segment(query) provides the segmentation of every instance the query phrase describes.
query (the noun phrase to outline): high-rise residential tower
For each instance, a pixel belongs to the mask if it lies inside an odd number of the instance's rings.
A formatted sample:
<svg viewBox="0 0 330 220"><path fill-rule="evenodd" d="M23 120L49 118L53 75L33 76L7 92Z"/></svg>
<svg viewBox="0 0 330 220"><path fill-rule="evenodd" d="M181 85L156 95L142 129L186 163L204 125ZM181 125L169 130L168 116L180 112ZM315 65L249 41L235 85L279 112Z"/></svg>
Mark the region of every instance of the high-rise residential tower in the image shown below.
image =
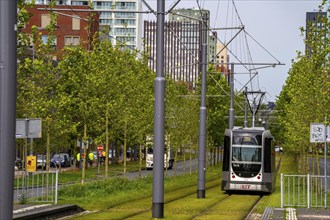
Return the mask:
<svg viewBox="0 0 330 220"><path fill-rule="evenodd" d="M186 23L198 23L202 20L202 16L203 14L207 14L208 19L207 22L208 29L210 26L210 11L208 10L202 9L200 10L196 8L189 8L187 9L174 9L169 15L169 21L174 21ZM217 40L212 33L213 32L209 32L209 38L207 39L208 49L208 61L212 61L216 54L216 48Z"/></svg>

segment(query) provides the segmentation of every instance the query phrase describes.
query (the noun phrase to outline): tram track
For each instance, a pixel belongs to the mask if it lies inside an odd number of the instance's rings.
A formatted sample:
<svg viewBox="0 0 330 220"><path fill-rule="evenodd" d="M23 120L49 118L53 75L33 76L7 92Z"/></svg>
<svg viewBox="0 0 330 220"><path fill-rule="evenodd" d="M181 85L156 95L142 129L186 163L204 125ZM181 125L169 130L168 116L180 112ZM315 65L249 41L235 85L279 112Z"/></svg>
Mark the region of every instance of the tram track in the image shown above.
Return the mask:
<svg viewBox="0 0 330 220"><path fill-rule="evenodd" d="M196 199L196 191L174 198L169 199L165 201L165 216L171 219L219 219L219 217L226 219L248 219L252 213L254 208L261 198L261 196L256 194L252 195L248 194L237 194L229 195L225 193L220 190L219 185L216 185L211 187L207 188L207 194L205 199ZM140 210L125 216L125 217L119 219L145 219L150 217L151 208L147 208L149 209Z"/></svg>
<svg viewBox="0 0 330 220"><path fill-rule="evenodd" d="M150 204L152 199L151 197L134 200L128 203L124 203L119 205L114 206L107 210L108 211L119 214L118 216L113 219L140 219L139 216L142 218L141 216L150 212L151 210ZM179 189L175 190L171 192L165 192L165 198L164 205L166 206L177 201L179 201L191 196L196 196L196 186L189 186ZM214 179L206 183L206 189L208 190L217 188L220 189L220 183L219 179Z"/></svg>
<svg viewBox="0 0 330 220"><path fill-rule="evenodd" d="M194 219L198 219L198 217L202 217L203 215L208 214L206 213L214 207L218 205L222 202L225 201L225 200L230 198L229 194L228 197L223 198L223 199L209 207L202 212L192 218L194 220Z"/></svg>
<svg viewBox="0 0 330 220"><path fill-rule="evenodd" d="M220 216L223 219L238 219L236 220L245 219L249 219L249 217L252 213L255 206L257 205L261 198L259 195L250 195L246 194L244 195L235 194L227 197L222 200L220 200L215 204L214 204L207 209L200 213L192 219L196 220L199 219L219 219Z"/></svg>
<svg viewBox="0 0 330 220"><path fill-rule="evenodd" d="M248 219L251 214L254 207L261 199L260 195L256 194L252 195L247 192L244 194L234 194L230 195L220 190L220 179L215 179L210 181L206 182L205 189L206 187L206 194L205 198L196 199L196 186L189 186L174 190L165 192L164 201L164 216L169 219L220 219L235 219L239 220L244 219ZM131 201L116 205L106 210L103 210L92 214L87 218L82 219L100 219L104 216L108 216L108 219L149 219L152 211L152 197L148 196L140 199L131 200ZM111 213L111 218L108 213Z"/></svg>

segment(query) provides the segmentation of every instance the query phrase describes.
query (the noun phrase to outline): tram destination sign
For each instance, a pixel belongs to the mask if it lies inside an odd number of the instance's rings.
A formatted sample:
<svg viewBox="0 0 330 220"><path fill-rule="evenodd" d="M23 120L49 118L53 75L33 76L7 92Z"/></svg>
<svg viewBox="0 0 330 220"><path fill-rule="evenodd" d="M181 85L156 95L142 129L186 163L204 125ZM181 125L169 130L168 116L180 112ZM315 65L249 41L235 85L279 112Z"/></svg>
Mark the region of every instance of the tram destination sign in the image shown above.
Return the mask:
<svg viewBox="0 0 330 220"><path fill-rule="evenodd" d="M311 123L310 126L310 142L313 143L324 143L326 140L326 126L324 124L320 123Z"/></svg>

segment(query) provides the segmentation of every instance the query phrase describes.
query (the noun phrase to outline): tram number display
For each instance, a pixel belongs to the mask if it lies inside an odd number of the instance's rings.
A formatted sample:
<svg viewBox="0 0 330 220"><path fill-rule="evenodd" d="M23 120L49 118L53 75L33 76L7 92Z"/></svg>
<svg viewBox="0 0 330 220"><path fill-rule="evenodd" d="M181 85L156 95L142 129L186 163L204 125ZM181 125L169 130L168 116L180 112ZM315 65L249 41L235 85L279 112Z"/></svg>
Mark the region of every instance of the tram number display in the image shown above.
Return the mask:
<svg viewBox="0 0 330 220"><path fill-rule="evenodd" d="M246 190L250 190L251 189L251 185L246 184L242 184L241 187L241 189Z"/></svg>
<svg viewBox="0 0 330 220"><path fill-rule="evenodd" d="M250 184L230 184L230 188L232 189L239 190L260 190L261 188L261 186L260 185Z"/></svg>

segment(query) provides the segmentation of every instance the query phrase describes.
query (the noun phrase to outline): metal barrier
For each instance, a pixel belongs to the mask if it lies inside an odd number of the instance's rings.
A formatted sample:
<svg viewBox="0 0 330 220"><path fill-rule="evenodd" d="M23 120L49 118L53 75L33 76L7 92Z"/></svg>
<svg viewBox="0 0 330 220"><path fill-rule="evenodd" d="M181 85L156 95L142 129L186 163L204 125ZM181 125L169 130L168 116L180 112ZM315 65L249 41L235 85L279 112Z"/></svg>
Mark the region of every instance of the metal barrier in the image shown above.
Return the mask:
<svg viewBox="0 0 330 220"><path fill-rule="evenodd" d="M325 176L319 176L307 174L308 175L289 175L281 174L281 207L305 207L309 208L314 207L322 207L326 208L329 207L330 201L329 203L328 195L330 191L329 186L330 176L327 176L327 181L325 181ZM327 186L326 187L325 182L327 182Z"/></svg>
<svg viewBox="0 0 330 220"><path fill-rule="evenodd" d="M15 191L16 198L13 198L15 202L23 203L34 202L44 202L57 204L58 186L58 171L41 171L32 173L22 172L22 175L16 176L15 181Z"/></svg>

